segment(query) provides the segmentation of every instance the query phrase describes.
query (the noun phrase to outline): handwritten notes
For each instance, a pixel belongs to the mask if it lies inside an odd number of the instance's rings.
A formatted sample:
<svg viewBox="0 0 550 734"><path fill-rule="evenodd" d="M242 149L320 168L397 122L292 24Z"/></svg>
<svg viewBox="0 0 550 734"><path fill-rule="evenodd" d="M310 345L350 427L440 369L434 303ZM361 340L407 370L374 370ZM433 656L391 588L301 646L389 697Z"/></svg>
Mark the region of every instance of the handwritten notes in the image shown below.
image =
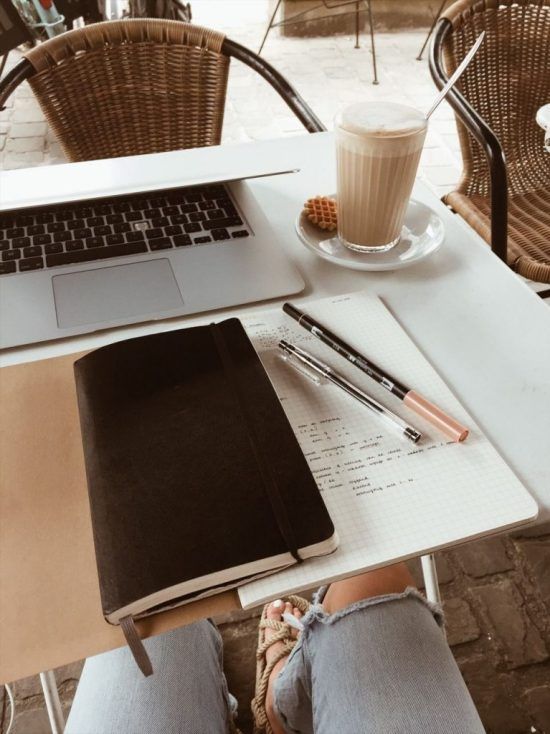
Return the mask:
<svg viewBox="0 0 550 734"><path fill-rule="evenodd" d="M289 419L335 525L340 541L339 549L330 556L316 558L239 588L242 606L251 606L282 594L306 588L524 522L535 514L537 505L380 300L362 293L320 300L304 309L399 379L426 396L472 430L466 444L451 443L389 393L304 330L280 310L259 315L243 322L262 360ZM314 354L398 414L424 434L418 445L387 431L379 418L330 383L317 385L293 369L281 358L277 343L284 338Z"/></svg>

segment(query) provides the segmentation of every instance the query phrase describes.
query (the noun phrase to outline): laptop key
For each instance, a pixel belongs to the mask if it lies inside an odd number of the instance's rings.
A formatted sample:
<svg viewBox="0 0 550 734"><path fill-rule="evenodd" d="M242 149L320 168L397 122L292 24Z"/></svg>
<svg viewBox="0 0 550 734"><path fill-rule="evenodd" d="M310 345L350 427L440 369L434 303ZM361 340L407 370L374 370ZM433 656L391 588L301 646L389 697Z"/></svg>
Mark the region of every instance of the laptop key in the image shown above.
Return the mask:
<svg viewBox="0 0 550 734"><path fill-rule="evenodd" d="M144 230L144 234L146 238L146 239L151 240L163 236L163 233L162 229L158 228L150 228L152 229L148 229Z"/></svg>
<svg viewBox="0 0 550 734"><path fill-rule="evenodd" d="M215 220L210 220L203 223L204 230L225 228L232 226L239 226L243 224L242 220L238 217L228 217Z"/></svg>
<svg viewBox="0 0 550 734"><path fill-rule="evenodd" d="M148 244L151 251L166 249L169 249L173 246L169 237L162 237L154 239L148 241Z"/></svg>
<svg viewBox="0 0 550 734"><path fill-rule="evenodd" d="M66 242L65 247L66 251L71 252L76 250L80 250L84 249L84 242L81 240L74 240Z"/></svg>
<svg viewBox="0 0 550 734"><path fill-rule="evenodd" d="M50 223L54 221L54 217L53 213L49 212L41 212L36 215L36 219L37 223L40 223L45 224Z"/></svg>
<svg viewBox="0 0 550 734"><path fill-rule="evenodd" d="M112 224L116 224L120 223L124 221L122 214L118 213L114 213L116 214L108 214L106 217L106 222Z"/></svg>
<svg viewBox="0 0 550 734"><path fill-rule="evenodd" d="M231 233L233 238L241 238L250 236L250 233L246 230L239 230Z"/></svg>
<svg viewBox="0 0 550 734"><path fill-rule="evenodd" d="M32 257L34 258L22 259L19 262L19 271L21 272L42 269L44 266L43 257Z"/></svg>
<svg viewBox="0 0 550 734"><path fill-rule="evenodd" d="M13 261L19 259L21 256L20 250L16 249L12 249L14 250L9 250L2 252L2 260L3 262L8 261Z"/></svg>
<svg viewBox="0 0 550 734"><path fill-rule="evenodd" d="M192 223L184 224L183 227L186 233L192 233L202 231L203 228L200 223L194 222L190 222Z"/></svg>
<svg viewBox="0 0 550 734"><path fill-rule="evenodd" d="M224 214L223 211L217 208L215 208L207 212L208 218L211 219L217 219L224 218Z"/></svg>
<svg viewBox="0 0 550 734"><path fill-rule="evenodd" d="M127 242L139 242L144 240L145 239L144 234L142 231L131 231L126 233L125 237Z"/></svg>
<svg viewBox="0 0 550 734"><path fill-rule="evenodd" d="M74 212L71 210L60 210L56 212L55 216L57 221L60 222L67 221L74 218Z"/></svg>
<svg viewBox="0 0 550 734"><path fill-rule="evenodd" d="M131 208L130 202L126 201L116 201L112 203L112 208L114 212L119 213L129 212Z"/></svg>
<svg viewBox="0 0 550 734"><path fill-rule="evenodd" d="M31 247L27 247L23 248L23 256L26 257L31 257L42 256L42 248L39 246L29 246Z"/></svg>
<svg viewBox="0 0 550 734"><path fill-rule="evenodd" d="M125 241L123 234L110 234L112 235L107 235L105 238L107 245L116 245L124 243Z"/></svg>
<svg viewBox="0 0 550 734"><path fill-rule="evenodd" d="M122 222L114 225L113 228L115 234L120 234L125 233L131 231L131 226L130 224L126 222Z"/></svg>
<svg viewBox="0 0 550 734"><path fill-rule="evenodd" d="M173 225L187 224L189 220L187 215L185 214L178 214L170 216L170 220Z"/></svg>
<svg viewBox="0 0 550 734"><path fill-rule="evenodd" d="M15 262L0 262L0 275L3 275L16 272L16 266Z"/></svg>
<svg viewBox="0 0 550 734"><path fill-rule="evenodd" d="M189 220L192 221L203 221L207 219L207 213L205 212L199 211L201 212L193 212L189 214Z"/></svg>
<svg viewBox="0 0 550 734"><path fill-rule="evenodd" d="M18 248L27 247L31 245L31 241L30 237L18 237L13 239L12 243L12 247L14 248Z"/></svg>
<svg viewBox="0 0 550 734"><path fill-rule="evenodd" d="M171 223L170 222L168 218L164 216L160 217L159 217L152 219L151 223L154 228L162 227L167 226Z"/></svg>
<svg viewBox="0 0 550 734"><path fill-rule="evenodd" d="M147 245L143 242L137 242L120 245L115 245L108 247L103 247L49 255L46 256L46 263L48 267L52 267L61 265L91 261L143 253L147 252Z"/></svg>
<svg viewBox="0 0 550 734"><path fill-rule="evenodd" d="M25 235L25 231L23 227L14 227L16 228L11 228L7 230L6 234L8 238L13 238L20 237Z"/></svg>
<svg viewBox="0 0 550 734"><path fill-rule="evenodd" d="M75 219L73 220L68 222L67 227L70 230L82 229L86 227L86 222L82 219Z"/></svg>
<svg viewBox="0 0 550 734"><path fill-rule="evenodd" d="M53 236L54 241L57 242L67 241L72 239L74 235L74 233L69 231L63 230L65 231L55 232Z"/></svg>
<svg viewBox="0 0 550 734"><path fill-rule="evenodd" d="M219 229L215 229L211 230L211 234L214 240L217 241L225 240L230 238L229 232L225 228L221 228Z"/></svg>
<svg viewBox="0 0 550 734"><path fill-rule="evenodd" d="M43 245L48 244L52 242L52 235L50 234L41 234L37 235L32 236L32 243L35 245Z"/></svg>
<svg viewBox="0 0 550 734"><path fill-rule="evenodd" d="M66 225L62 222L53 222L48 224L47 225L47 231L48 233L52 233L64 231L66 230Z"/></svg>
<svg viewBox="0 0 550 734"><path fill-rule="evenodd" d="M45 232L45 228L43 224L37 224L27 227L27 235L37 235L44 234Z"/></svg>
<svg viewBox="0 0 550 734"><path fill-rule="evenodd" d="M0 241L0 251L2 251L6 250L10 248L10 242L7 240L4 240Z"/></svg>
<svg viewBox="0 0 550 734"><path fill-rule="evenodd" d="M102 226L97 226L93 228L93 235L96 236L107 235L112 234L112 229L110 225L100 225ZM90 230L87 236L92 236L92 231Z"/></svg>
<svg viewBox="0 0 550 734"><path fill-rule="evenodd" d="M194 243L196 244L200 244L207 243L212 241L212 238L209 236L200 236L202 237L198 237L194 238Z"/></svg>
<svg viewBox="0 0 550 734"><path fill-rule="evenodd" d="M173 237L174 242L177 247L190 245L192 244L192 240L191 239L188 235L182 235L184 234L180 235L177 235Z"/></svg>
<svg viewBox="0 0 550 734"><path fill-rule="evenodd" d="M191 212L196 212L197 210L197 204L193 203L189 204L181 204L180 209L181 213L187 214Z"/></svg>
<svg viewBox="0 0 550 734"><path fill-rule="evenodd" d="M104 217L100 216L91 216L93 217L88 217L86 220L86 226L88 227L92 227L101 226L105 224L105 220Z"/></svg>
<svg viewBox="0 0 550 734"><path fill-rule="evenodd" d="M103 237L89 237L85 239L85 244L87 248L91 248L104 246L105 245L105 241Z"/></svg>
<svg viewBox="0 0 550 734"><path fill-rule="evenodd" d="M183 227L180 225L170 225L172 226L168 226L164 227L164 231L166 235L173 235L182 234L183 232Z"/></svg>
<svg viewBox="0 0 550 734"><path fill-rule="evenodd" d="M214 201L208 200L207 201L203 201L199 203L199 208L202 210L216 209L217 207L216 203Z"/></svg>
<svg viewBox="0 0 550 734"><path fill-rule="evenodd" d="M60 243L53 243L51 244L46 244L44 249L46 254L52 254L56 253L63 252L63 245Z"/></svg>

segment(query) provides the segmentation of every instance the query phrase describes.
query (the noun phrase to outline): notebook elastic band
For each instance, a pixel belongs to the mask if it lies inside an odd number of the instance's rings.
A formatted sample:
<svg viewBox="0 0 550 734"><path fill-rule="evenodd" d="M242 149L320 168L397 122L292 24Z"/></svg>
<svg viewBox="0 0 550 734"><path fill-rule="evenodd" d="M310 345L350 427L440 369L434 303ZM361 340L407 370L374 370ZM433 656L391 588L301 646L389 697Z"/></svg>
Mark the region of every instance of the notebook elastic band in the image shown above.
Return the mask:
<svg viewBox="0 0 550 734"><path fill-rule="evenodd" d="M128 615L120 619L119 623L125 637L127 643L137 664L143 675L147 677L153 674L153 669L151 661L148 654L138 633L132 616Z"/></svg>
<svg viewBox="0 0 550 734"><path fill-rule="evenodd" d="M225 372L233 389L246 426L249 439L277 524L289 551L297 562L301 562L294 533L288 517L285 505L280 495L276 480L269 464L264 457L262 449L258 443L252 419L247 402L242 392L233 360L228 349L221 328L215 323L210 324L214 340Z"/></svg>

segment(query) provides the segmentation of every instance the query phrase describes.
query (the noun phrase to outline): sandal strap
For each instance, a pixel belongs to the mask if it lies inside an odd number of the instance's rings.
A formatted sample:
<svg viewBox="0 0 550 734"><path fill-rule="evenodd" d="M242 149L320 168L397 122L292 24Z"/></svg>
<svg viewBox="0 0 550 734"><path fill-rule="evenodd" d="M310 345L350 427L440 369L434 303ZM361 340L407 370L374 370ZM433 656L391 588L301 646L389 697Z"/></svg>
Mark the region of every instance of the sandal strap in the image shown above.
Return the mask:
<svg viewBox="0 0 550 734"><path fill-rule="evenodd" d="M267 716L265 705L269 680L274 667L293 650L297 642L290 625L282 620L270 619L266 616L269 605L265 605L259 625L259 639L256 655L257 659L256 682L255 696L251 703L251 707L254 719L255 732L265 732L265 734L274 734ZM311 604L305 599L295 595L290 595L286 598L291 605L305 615L309 611ZM266 652L274 643L282 643L280 650L267 662L266 658ZM265 630L268 629L274 633L266 640Z"/></svg>

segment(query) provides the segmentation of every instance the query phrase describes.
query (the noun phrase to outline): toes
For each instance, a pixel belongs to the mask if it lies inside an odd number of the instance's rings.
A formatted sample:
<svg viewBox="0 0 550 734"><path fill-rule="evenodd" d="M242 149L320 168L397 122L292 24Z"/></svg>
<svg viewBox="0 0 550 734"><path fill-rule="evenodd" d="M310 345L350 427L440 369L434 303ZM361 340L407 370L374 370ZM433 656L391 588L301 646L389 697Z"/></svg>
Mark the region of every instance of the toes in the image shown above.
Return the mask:
<svg viewBox="0 0 550 734"><path fill-rule="evenodd" d="M295 606L293 610L293 615L298 619L300 619L303 615L301 611L297 608Z"/></svg>
<svg viewBox="0 0 550 734"><path fill-rule="evenodd" d="M279 600L276 600L270 604L267 610L266 615L267 618L270 619L280 620L285 609L285 605L283 601Z"/></svg>

